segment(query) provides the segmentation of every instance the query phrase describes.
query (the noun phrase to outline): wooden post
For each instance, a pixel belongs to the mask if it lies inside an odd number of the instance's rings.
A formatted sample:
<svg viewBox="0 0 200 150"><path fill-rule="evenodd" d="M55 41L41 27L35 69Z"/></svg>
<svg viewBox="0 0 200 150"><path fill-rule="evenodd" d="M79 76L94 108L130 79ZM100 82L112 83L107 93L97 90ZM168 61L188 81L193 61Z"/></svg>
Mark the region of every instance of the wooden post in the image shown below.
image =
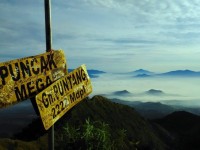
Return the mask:
<svg viewBox="0 0 200 150"><path fill-rule="evenodd" d="M47 52L51 51L52 47L52 40L51 25L51 0L44 0L45 4L44 2L45 8L45 22L46 38L46 52ZM48 142L49 150L54 150L54 125L49 129L48 136Z"/></svg>
<svg viewBox="0 0 200 150"><path fill-rule="evenodd" d="M51 25L51 0L45 0L45 23L46 37L46 52L50 51L51 49L52 44L52 40Z"/></svg>

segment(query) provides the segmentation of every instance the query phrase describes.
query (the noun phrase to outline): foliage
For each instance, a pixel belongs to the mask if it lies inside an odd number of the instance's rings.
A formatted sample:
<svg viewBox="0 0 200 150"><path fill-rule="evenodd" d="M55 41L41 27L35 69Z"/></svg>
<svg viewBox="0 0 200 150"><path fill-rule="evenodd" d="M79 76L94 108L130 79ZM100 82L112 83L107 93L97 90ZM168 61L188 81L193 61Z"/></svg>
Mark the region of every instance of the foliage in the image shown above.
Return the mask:
<svg viewBox="0 0 200 150"><path fill-rule="evenodd" d="M131 107L111 102L107 98L100 96L95 96L91 99L87 98L78 105L69 110L59 121L55 123L55 149L62 150L68 149L75 150L90 150L97 149L101 150L105 149L116 150L132 150L136 149L140 150L151 149L157 149L161 150L167 148L167 146L157 134L154 130L149 122L142 117ZM36 140L40 136L45 134L44 128L40 120L35 121L20 133L14 137L23 140L28 139L28 141Z"/></svg>
<svg viewBox="0 0 200 150"><path fill-rule="evenodd" d="M109 130L109 125L103 122L97 121L93 122L89 120L91 119L87 119L83 125L79 128L74 127L76 126L70 125L67 122L62 129L63 131L56 134L56 149L81 149L94 150L92 149L99 150L109 150L113 149L113 143L111 139L110 128Z"/></svg>
<svg viewBox="0 0 200 150"><path fill-rule="evenodd" d="M142 117L132 108L128 106L123 105L111 102L110 100L104 97L100 96L95 96L91 99L86 99L79 104L75 107L65 116L58 123L63 125L66 120L69 124L76 126L78 129L80 125L84 124L86 119L88 118L92 121L98 121L103 122L109 125L113 143L114 146L119 148L124 150L133 149L136 147L139 147L139 149L165 149L165 144L155 133L152 128L150 123ZM119 146L119 142L115 140L123 136L122 132L126 134L122 143ZM57 124L57 128L62 127Z"/></svg>

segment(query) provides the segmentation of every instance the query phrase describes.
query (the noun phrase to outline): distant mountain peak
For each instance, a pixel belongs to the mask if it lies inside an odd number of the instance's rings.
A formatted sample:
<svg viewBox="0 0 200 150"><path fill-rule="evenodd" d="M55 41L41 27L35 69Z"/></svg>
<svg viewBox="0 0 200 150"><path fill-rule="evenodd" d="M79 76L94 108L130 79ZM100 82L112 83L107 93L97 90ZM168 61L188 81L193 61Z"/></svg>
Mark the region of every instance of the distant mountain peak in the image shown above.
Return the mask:
<svg viewBox="0 0 200 150"><path fill-rule="evenodd" d="M92 78L98 78L100 74L102 74L106 73L106 72L98 70L90 69L87 70L87 71L91 79ZM71 72L75 69L68 69L68 72Z"/></svg>
<svg viewBox="0 0 200 150"><path fill-rule="evenodd" d="M99 74L106 73L106 72L98 70L93 69L89 69L88 72L92 74Z"/></svg>
<svg viewBox="0 0 200 150"><path fill-rule="evenodd" d="M120 91L116 91L112 93L115 95L122 96L126 96L132 94L128 91L126 90L122 90Z"/></svg>
<svg viewBox="0 0 200 150"><path fill-rule="evenodd" d="M151 89L145 92L148 94L151 95L163 95L165 93L161 90Z"/></svg>
<svg viewBox="0 0 200 150"><path fill-rule="evenodd" d="M154 73L144 69L140 69L136 70L128 73L132 75L134 76L132 77L145 77L153 75Z"/></svg>
<svg viewBox="0 0 200 150"><path fill-rule="evenodd" d="M189 73L193 72L195 72L187 69L184 70L179 70L169 71L172 72L184 72L182 73L191 72Z"/></svg>
<svg viewBox="0 0 200 150"><path fill-rule="evenodd" d="M135 72L148 71L143 69L137 69L139 70L135 70Z"/></svg>
<svg viewBox="0 0 200 150"><path fill-rule="evenodd" d="M141 73L153 73L149 71L144 69L137 69L139 70L135 70L134 72Z"/></svg>
<svg viewBox="0 0 200 150"><path fill-rule="evenodd" d="M106 73L106 72L99 70L91 69L86 70L89 72L87 73L95 74L99 74ZM68 69L68 72L70 72L74 70L75 69Z"/></svg>
<svg viewBox="0 0 200 150"><path fill-rule="evenodd" d="M149 77L152 76L144 73L142 74L138 74L135 76L133 77L141 77L141 78L145 77Z"/></svg>
<svg viewBox="0 0 200 150"><path fill-rule="evenodd" d="M184 70L177 70L171 71L164 73L160 74L162 75L169 76L200 76L200 72L196 72L191 70L186 69Z"/></svg>

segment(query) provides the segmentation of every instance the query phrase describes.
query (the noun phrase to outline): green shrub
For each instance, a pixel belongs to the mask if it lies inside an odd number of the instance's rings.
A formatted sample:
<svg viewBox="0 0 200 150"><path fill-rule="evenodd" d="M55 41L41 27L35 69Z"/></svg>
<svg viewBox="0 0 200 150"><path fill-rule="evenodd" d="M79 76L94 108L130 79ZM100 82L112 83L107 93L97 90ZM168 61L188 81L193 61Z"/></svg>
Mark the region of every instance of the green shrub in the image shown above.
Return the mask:
<svg viewBox="0 0 200 150"><path fill-rule="evenodd" d="M64 126L62 132L56 133L56 145L55 143L56 149L66 149L64 148L73 149L81 149L94 150L92 149L99 150L111 150L113 146L113 142L111 142L111 135L109 131L109 125L99 121L91 122L90 119L87 119L83 125L79 128L77 128L67 123Z"/></svg>

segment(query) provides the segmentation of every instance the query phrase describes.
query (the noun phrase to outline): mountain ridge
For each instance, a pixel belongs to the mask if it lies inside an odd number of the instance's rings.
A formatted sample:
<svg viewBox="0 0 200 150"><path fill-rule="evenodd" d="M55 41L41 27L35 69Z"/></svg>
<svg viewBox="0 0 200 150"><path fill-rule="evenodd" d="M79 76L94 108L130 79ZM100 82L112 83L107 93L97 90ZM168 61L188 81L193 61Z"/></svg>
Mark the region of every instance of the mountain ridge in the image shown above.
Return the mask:
<svg viewBox="0 0 200 150"><path fill-rule="evenodd" d="M133 77L141 78L150 77L151 77L151 75L143 73L144 74L138 74Z"/></svg>
<svg viewBox="0 0 200 150"><path fill-rule="evenodd" d="M149 90L145 92L145 93L149 95L159 95L160 96L165 94L162 90L152 89Z"/></svg>
<svg viewBox="0 0 200 150"><path fill-rule="evenodd" d="M154 121L160 125L172 134L174 135L175 139L175 149L187 150L190 149L199 149L200 147L200 142L199 144L200 136L199 134L200 130L200 116L184 111L177 111L170 114L163 118Z"/></svg>
<svg viewBox="0 0 200 150"><path fill-rule="evenodd" d="M150 75L155 74L153 72L143 69L139 69L134 71L128 72L128 74L136 75L143 74Z"/></svg>
<svg viewBox="0 0 200 150"><path fill-rule="evenodd" d="M133 93L128 92L130 91L124 90L119 90L121 91L116 91L111 94L113 94L117 96L129 96Z"/></svg>
<svg viewBox="0 0 200 150"><path fill-rule="evenodd" d="M88 98L80 102L80 104L73 108L65 115L55 124L55 132L62 136L61 134L65 131L65 127L63 125L67 123L76 127L81 128L80 125L82 125L88 117L92 121L96 122L98 121L102 121L109 125L111 131L110 132L113 140L114 138L119 137L119 133L123 132L127 137L123 144L123 147L119 149L127 150L136 148L141 149L169 149L165 142L160 139L152 127L151 123L139 115L139 113L134 110L134 108L109 101L107 98L97 95L90 99ZM31 128L27 128L23 133L16 135L16 138L21 136L21 139L27 139L26 136L34 138L34 135L30 134L29 132L35 131L32 125ZM137 145L133 145L133 143L137 143ZM41 131L38 128L37 131ZM39 132L38 134L42 135ZM170 140L172 139L167 139Z"/></svg>
<svg viewBox="0 0 200 150"><path fill-rule="evenodd" d="M195 71L187 69L179 70L174 70L166 72L160 73L152 72L148 70L140 69L130 72L126 73L128 74L132 74L134 78L135 77L141 78L148 77L160 76L163 77L171 76L178 77L199 77L200 75L200 71Z"/></svg>
<svg viewBox="0 0 200 150"><path fill-rule="evenodd" d="M109 99L113 102L115 102L121 104L127 105L134 108L137 112L145 118L150 119L156 119L164 117L169 114L177 110L173 107L165 104L163 104L160 102L149 102L133 101L126 101L114 98L113 99Z"/></svg>
<svg viewBox="0 0 200 150"><path fill-rule="evenodd" d="M166 76L200 76L200 72L198 72L186 69L187 70L179 70L171 71L159 74L157 75Z"/></svg>
<svg viewBox="0 0 200 150"><path fill-rule="evenodd" d="M92 78L98 78L100 74L105 74L106 72L99 70L92 69L88 69L87 71L91 79ZM68 72L71 72L75 69L68 69Z"/></svg>
<svg viewBox="0 0 200 150"><path fill-rule="evenodd" d="M147 70L143 69L139 69L134 71L124 73L126 74L133 75L132 77L139 78L157 77L200 77L200 71L195 71L187 69L180 70L182 69L177 70L173 70L165 72L159 73L154 72ZM104 74L108 72L106 72L101 70L91 69L87 69L88 73L91 78L95 78L99 77L100 74ZM75 69L68 69L68 72L70 72L74 70ZM122 74L124 74L123 72Z"/></svg>
<svg viewBox="0 0 200 150"><path fill-rule="evenodd" d="M123 139L123 141L117 141L118 146L122 146L119 148L124 150L137 149L146 149L173 150L180 149L184 150L189 149L200 149L200 142L199 144L200 137L199 133L200 129L200 117L196 115L183 111L174 112L170 114L163 118L150 121L141 116L135 109L128 106L116 103L102 96L97 95L91 98L87 98L80 102L80 104L74 107L62 117L59 121L55 123L55 133L57 138L55 138L56 148L59 149L61 148L64 149L72 145L83 145L83 143L78 143L74 141L70 143L64 144L62 138L66 132L66 128L70 126L76 127L78 128L69 128L79 131L77 132L81 131L83 127L80 126L84 124L85 120L90 120L95 123L102 122L104 123L102 125L109 127L109 132L113 141L118 136L117 140ZM15 139L23 140L28 141L36 140L46 133L40 119L36 120L29 125L19 134L15 135ZM155 103L157 107L161 107L162 103ZM11 145L14 146L22 145L22 143L18 143L17 145ZM137 105L143 104L140 102L136 102ZM153 103L145 103L149 106ZM0 140L0 141L4 142L6 140ZM66 145L67 147L61 147ZM93 124L91 127L94 128ZM58 140L62 139L62 141Z"/></svg>

